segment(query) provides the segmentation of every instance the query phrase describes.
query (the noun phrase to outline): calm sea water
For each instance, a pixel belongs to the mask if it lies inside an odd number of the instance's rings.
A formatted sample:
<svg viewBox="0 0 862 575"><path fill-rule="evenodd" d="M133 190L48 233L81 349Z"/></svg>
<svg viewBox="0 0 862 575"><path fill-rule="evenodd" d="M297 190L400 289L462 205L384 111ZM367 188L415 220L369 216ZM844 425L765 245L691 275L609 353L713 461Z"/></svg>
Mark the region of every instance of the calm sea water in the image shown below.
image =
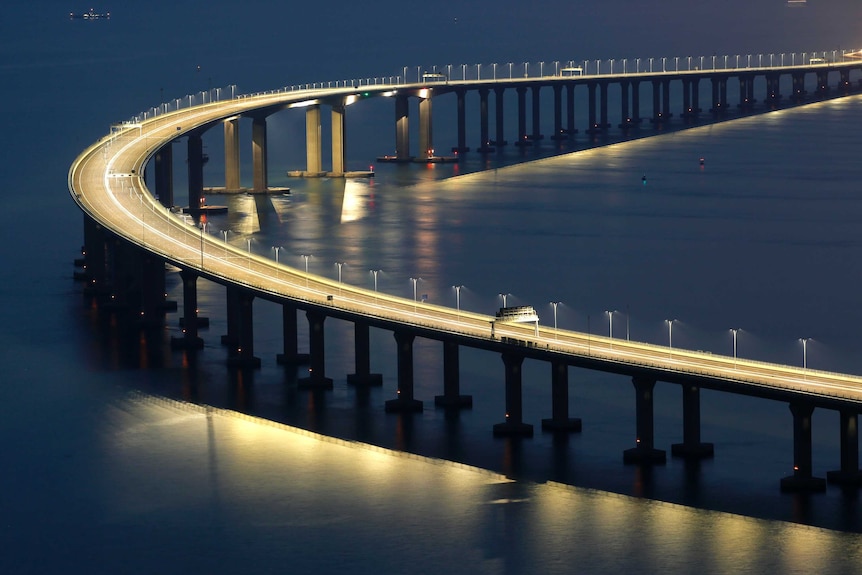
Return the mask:
<svg viewBox="0 0 862 575"><path fill-rule="evenodd" d="M274 365L280 346L280 308L256 301L256 350L264 366L254 373L230 373L223 364L224 289L201 282L201 309L213 321L198 361L169 351L164 341L179 330L173 314L164 333L124 338L85 301L70 275L81 239L81 216L66 195L64 174L75 155L116 121L171 97L237 81L248 89L274 87L273 76L310 78L320 62L286 60L283 52L172 43L144 50L155 31L176 39L195 22L217 27L217 8L203 14L181 4L171 20L142 5L136 21L117 15L106 28L69 28L65 19L46 18L53 3L36 8L2 21L1 103L21 111L7 117L3 191L2 296L0 415L0 571L10 573L87 572L295 572L422 573L705 572L857 573L862 542L859 495L834 489L807 498L779 494L778 479L791 472L790 412L784 404L703 392L703 437L716 445L716 458L693 467L673 459L651 471L622 465L621 452L634 444L633 393L628 379L572 369L570 412L584 420L583 433L560 439L540 432L524 441L494 440L489 429L503 417L503 371L498 356L465 349L461 354L462 390L474 396L474 409L452 416L433 408L432 397L442 391L440 344L416 341L416 396L426 401L426 412L413 418L383 414L382 404L395 393L394 341L389 333L373 331L373 370L384 374L384 386L364 392L346 386L345 374L352 371L352 326L327 320L327 374L336 380L331 393L301 392L294 385L297 374ZM280 245L282 261L300 266L300 254L312 254L310 270L333 278L340 260L345 282L371 287L370 269L380 269L380 290L411 296L409 277L422 277L418 290L433 302L455 304L453 285L462 285L461 307L490 314L507 292L511 303L535 305L546 325L553 322L549 300L560 301L559 326L608 334L607 310L614 311L614 336L665 344L672 317L674 346L731 353L730 328L740 328L740 356L792 364L802 363L801 337L811 337L807 359L812 368L862 373L857 297L861 168L857 158L862 99L852 98L506 168L520 153L511 148L488 171L456 177L453 166L378 166L375 181L298 181L282 175L303 161L291 135L302 133L301 114L272 120L271 184L292 186L291 197L209 199L231 203L229 216L211 220L211 231L231 230L230 240L265 255ZM362 168L391 147L391 130L370 130L391 108L350 109L350 162ZM682 438L679 389L660 383L656 390L656 441L662 448ZM537 424L550 413L549 367L539 362L525 362L525 420ZM815 471L838 468L838 416L819 409L814 416ZM219 185L218 137L211 137L207 184ZM446 120L435 132L441 150L455 142ZM178 277L168 274L170 295L181 302ZM352 74L357 63L347 62L331 76ZM182 147L176 147L178 182L182 182ZM460 172L480 167L471 159Z"/></svg>

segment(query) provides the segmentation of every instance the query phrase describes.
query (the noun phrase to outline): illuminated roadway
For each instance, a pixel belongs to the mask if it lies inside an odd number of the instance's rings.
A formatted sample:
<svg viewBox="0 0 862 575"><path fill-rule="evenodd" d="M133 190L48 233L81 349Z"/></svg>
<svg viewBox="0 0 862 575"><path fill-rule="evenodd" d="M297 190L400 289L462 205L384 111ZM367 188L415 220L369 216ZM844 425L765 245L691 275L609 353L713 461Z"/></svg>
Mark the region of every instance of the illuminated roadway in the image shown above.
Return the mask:
<svg viewBox="0 0 862 575"><path fill-rule="evenodd" d="M192 270L218 283L243 286L259 296L274 301L291 301L305 309L320 308L328 316L361 321L384 329L409 331L421 336L494 351L510 351L530 358L562 360L571 365L616 373L782 400L804 399L816 405L833 408L862 407L862 377L793 367L604 337L528 324L497 323L491 331L494 317L388 295L342 283L279 264L226 243L185 222L182 217L161 205L146 188L142 175L145 165L160 147L193 130L204 129L227 118L260 109L276 110L320 98L339 98L358 94L385 95L399 89L415 90L424 86L413 84L299 90L234 98L164 113L135 124L125 124L86 149L71 165L68 185L74 199L89 217L123 238L181 268Z"/></svg>

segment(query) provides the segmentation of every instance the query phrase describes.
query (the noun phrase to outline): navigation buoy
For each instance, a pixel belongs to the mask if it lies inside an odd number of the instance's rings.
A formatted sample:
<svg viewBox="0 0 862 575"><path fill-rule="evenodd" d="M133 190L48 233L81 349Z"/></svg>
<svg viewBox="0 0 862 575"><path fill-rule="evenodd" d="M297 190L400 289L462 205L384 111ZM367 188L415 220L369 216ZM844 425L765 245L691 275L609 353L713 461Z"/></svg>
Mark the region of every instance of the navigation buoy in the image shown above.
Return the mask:
<svg viewBox="0 0 862 575"><path fill-rule="evenodd" d="M705 158L703 157L702 156L699 160L699 162L700 166L704 166L705 162Z"/></svg>
<svg viewBox="0 0 862 575"><path fill-rule="evenodd" d="M642 184L645 185L647 184L647 179L645 175L642 178Z"/></svg>

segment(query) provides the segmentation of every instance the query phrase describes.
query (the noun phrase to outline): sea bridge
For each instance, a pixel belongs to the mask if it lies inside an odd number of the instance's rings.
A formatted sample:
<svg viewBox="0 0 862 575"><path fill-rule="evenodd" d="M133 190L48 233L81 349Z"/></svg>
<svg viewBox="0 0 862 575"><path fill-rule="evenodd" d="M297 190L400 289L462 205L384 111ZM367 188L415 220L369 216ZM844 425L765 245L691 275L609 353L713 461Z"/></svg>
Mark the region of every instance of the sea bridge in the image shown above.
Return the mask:
<svg viewBox="0 0 862 575"><path fill-rule="evenodd" d="M325 319L338 318L354 324L355 370L347 379L354 385L380 385L381 376L370 372L370 327L393 332L397 357L397 394L385 406L387 411L420 411L424 406L413 394L413 341L418 337L442 342L444 367L443 394L435 398L435 404L449 408L470 407L474 398L460 393L459 349L464 346L501 354L506 392L506 412L493 431L500 435L532 435L533 426L523 421L521 367L525 358L547 362L551 367L552 409L542 428L558 432L579 431L582 422L569 414L568 368L572 366L632 376L635 391L636 425L632 448L623 453L626 462L647 464L665 461L665 451L655 447L653 428L653 388L658 380L681 385L684 441L671 447L674 455L694 458L712 456L713 446L700 437L700 389L710 389L786 402L791 409L794 446L792 473L780 483L786 490L823 490L826 482L812 473L811 415L816 407L840 412L841 468L827 474L830 481L859 486L858 415L862 405L862 377L799 368L611 338L517 322L461 310L419 302L337 282L240 250L184 222L174 205L171 143L181 136L188 139L189 211L199 214L203 197L203 133L222 123L225 137L225 191L239 191L239 118L252 119L253 192L267 193L266 117L284 110L302 108L306 116L307 175L352 176L345 168L344 121L347 106L371 97L394 97L396 153L392 161L415 161L409 152L409 98L419 99L419 161L437 161L433 152L431 100L452 93L457 98L458 150L464 150L465 93L477 90L480 100L481 154L503 144L505 138L488 139L488 94L513 89L518 93L518 143L537 142L542 88L554 90L554 137L573 137L575 112L574 90L587 90L587 130L609 130L607 96L611 85L621 89L620 129L635 129L640 120L640 84L651 85L654 126L671 121L669 90L683 88L683 119L695 125L701 115L699 86L706 81L712 89L712 119L728 114L727 84L737 83L740 109L768 111L781 105L780 86L791 85L790 104L856 92L851 75L862 72L862 61L846 55L841 59L762 67L673 70L629 72L589 74L585 65L580 74L495 78L422 77L420 68L417 82L347 82L231 97L170 109L166 106L116 127L78 156L69 171L69 190L84 214L84 278L88 292L141 325L162 325L171 303L165 300L165 263L180 268L183 282L183 336L174 341L176 348L200 348L196 281L201 278L226 286L228 331L224 338L232 366L253 367L261 362L254 354L253 301L259 297L283 305L284 349L278 360L289 365L308 361L309 373L299 384L308 387L332 387L332 379L325 374ZM331 107L332 170L321 169L320 106ZM309 325L309 354L298 354L297 312L304 311ZM533 133L526 130L526 92L532 92ZM155 194L150 192L144 172L153 161ZM562 94L566 90L568 111L563 129Z"/></svg>

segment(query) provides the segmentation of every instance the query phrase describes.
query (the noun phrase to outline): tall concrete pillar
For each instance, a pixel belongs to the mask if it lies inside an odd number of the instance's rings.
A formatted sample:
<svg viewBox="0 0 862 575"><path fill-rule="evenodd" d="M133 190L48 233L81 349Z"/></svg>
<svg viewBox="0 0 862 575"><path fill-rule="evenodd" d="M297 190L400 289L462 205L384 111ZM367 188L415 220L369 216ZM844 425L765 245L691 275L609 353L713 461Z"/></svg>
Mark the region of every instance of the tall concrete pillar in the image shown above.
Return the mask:
<svg viewBox="0 0 862 575"><path fill-rule="evenodd" d="M652 80L652 85L653 115L652 122L656 124L660 123L662 121L661 104L661 92L660 87L661 85L659 80Z"/></svg>
<svg viewBox="0 0 862 575"><path fill-rule="evenodd" d="M331 150L332 164L331 171L333 176L343 176L345 172L346 158L346 145L345 118L346 108L343 101L331 105Z"/></svg>
<svg viewBox="0 0 862 575"><path fill-rule="evenodd" d="M696 118L702 110L701 110L699 102L699 92L700 78L698 77L693 80L691 84L691 98L692 102L691 109L691 114Z"/></svg>
<svg viewBox="0 0 862 575"><path fill-rule="evenodd" d="M826 487L825 479L813 477L812 442L811 417L814 409L813 405L806 403L791 403L789 407L793 416L793 475L782 478L780 484L782 491L824 491Z"/></svg>
<svg viewBox="0 0 862 575"><path fill-rule="evenodd" d="M268 188L267 163L267 126L265 117L254 117L252 127L253 184L253 192L266 192Z"/></svg>
<svg viewBox="0 0 862 575"><path fill-rule="evenodd" d="M662 81L662 120L669 120L672 116L670 109L670 79L666 79Z"/></svg>
<svg viewBox="0 0 862 575"><path fill-rule="evenodd" d="M138 262L138 280L140 287L140 296L138 302L138 325L145 327L158 327L164 324L165 306L165 262L153 254L140 250L136 250Z"/></svg>
<svg viewBox="0 0 862 575"><path fill-rule="evenodd" d="M720 109L723 111L728 109L727 84L727 78L721 78L719 85L719 89Z"/></svg>
<svg viewBox="0 0 862 575"><path fill-rule="evenodd" d="M721 104L719 98L719 85L720 81L718 77L710 77L711 84L712 102L712 106L710 112L716 115L721 111Z"/></svg>
<svg viewBox="0 0 862 575"><path fill-rule="evenodd" d="M816 92L819 97L826 97L829 93L828 76L828 72L816 72L817 84L817 90Z"/></svg>
<svg viewBox="0 0 862 575"><path fill-rule="evenodd" d="M107 256L106 233L102 227L86 214L84 214L84 244L83 248L84 256L84 264L83 277L86 282L85 293L90 295L107 294Z"/></svg>
<svg viewBox="0 0 862 575"><path fill-rule="evenodd" d="M654 421L653 392L656 381L652 379L634 377L633 380L636 396L636 447L624 451L623 458L625 463L648 464L666 463L666 454L664 450L654 449Z"/></svg>
<svg viewBox="0 0 862 575"><path fill-rule="evenodd" d="M479 88L480 119L480 144L477 150L481 153L486 153L491 152L495 149L491 145L489 137L488 104L489 89L485 88Z"/></svg>
<svg viewBox="0 0 862 575"><path fill-rule="evenodd" d="M588 126L587 133L592 134L597 132L599 127L598 127L596 107L596 83L592 82L587 84L588 92Z"/></svg>
<svg viewBox="0 0 862 575"><path fill-rule="evenodd" d="M456 342L449 340L443 340L444 394L435 396L435 405L442 407L451 408L472 407L472 395L460 395L460 378L459 347Z"/></svg>
<svg viewBox="0 0 862 575"><path fill-rule="evenodd" d="M691 98L691 80L687 78L682 79L683 91L683 106L682 117L687 118L692 115Z"/></svg>
<svg viewBox="0 0 862 575"><path fill-rule="evenodd" d="M307 158L306 169L307 175L316 176L322 174L322 158L321 127L320 106L316 104L306 107L306 152Z"/></svg>
<svg viewBox="0 0 862 575"><path fill-rule="evenodd" d="M563 86L560 84L555 84L552 86L553 92L553 106L554 120L553 134L551 135L551 139L556 140L566 139L565 133L562 127L562 90Z"/></svg>
<svg viewBox="0 0 862 575"><path fill-rule="evenodd" d="M845 69L840 71L840 79L837 88L841 93L845 94L849 94L851 90L850 79L850 71Z"/></svg>
<svg viewBox="0 0 862 575"><path fill-rule="evenodd" d="M204 345L203 339L199 337L198 326L199 315L196 282L198 277L197 273L183 268L180 273L183 285L183 303L182 336L171 338L171 347L174 349L202 349Z"/></svg>
<svg viewBox="0 0 862 575"><path fill-rule="evenodd" d="M283 328L283 353L276 356L277 363L281 365L297 365L309 362L309 354L301 353L298 352L298 321L297 317L298 309L292 302L286 301L282 304Z"/></svg>
<svg viewBox="0 0 862 575"><path fill-rule="evenodd" d="M239 118L235 118L224 120L224 138L225 160L225 187L227 191L235 191L239 190L241 186L240 173L240 139Z"/></svg>
<svg viewBox="0 0 862 575"><path fill-rule="evenodd" d="M839 421L841 469L827 472L827 482L850 486L862 486L862 472L859 467L858 413L846 409L839 412Z"/></svg>
<svg viewBox="0 0 862 575"><path fill-rule="evenodd" d="M640 82L637 80L632 80L632 123L636 126L641 123L640 108Z"/></svg>
<svg viewBox="0 0 862 575"><path fill-rule="evenodd" d="M259 368L261 364L260 359L254 356L253 306L254 294L235 287L235 296L229 304L237 308L232 312L236 319L236 343L229 347L228 365L232 367L247 368Z"/></svg>
<svg viewBox="0 0 862 575"><path fill-rule="evenodd" d="M505 391L506 407L505 422L493 425L493 435L498 436L533 436L533 426L523 422L522 383L522 365L524 357L520 355L504 352L502 356L505 370Z"/></svg>
<svg viewBox="0 0 862 575"><path fill-rule="evenodd" d="M541 132L540 114L541 104L540 93L541 85L533 85L531 99L532 107L532 133L531 138L534 142L543 139Z"/></svg>
<svg viewBox="0 0 862 575"><path fill-rule="evenodd" d="M238 344L239 340L238 332L239 326L239 288L229 285L226 288L226 309L227 333L221 336L221 343L231 348L235 348Z"/></svg>
<svg viewBox="0 0 862 575"><path fill-rule="evenodd" d="M516 90L518 101L518 138L515 146L525 146L530 145L527 134L526 123L526 92L527 88L523 86L518 86Z"/></svg>
<svg viewBox="0 0 862 575"><path fill-rule="evenodd" d="M608 84L606 81L602 81L599 85L600 103L600 129L603 131L607 131L607 129L610 125L608 121Z"/></svg>
<svg viewBox="0 0 862 575"><path fill-rule="evenodd" d="M501 147L506 145L504 129L504 87L494 87L495 97L495 139L493 143L494 147Z"/></svg>
<svg viewBox="0 0 862 575"><path fill-rule="evenodd" d="M370 328L368 324L357 320L354 324L354 341L355 373L347 375L347 383L354 385L365 385L369 386L373 385L377 386L382 385L382 375L379 373L371 373L370 368Z"/></svg>
<svg viewBox="0 0 862 575"><path fill-rule="evenodd" d="M395 98L396 147L396 158L401 161L409 161L411 158L409 150L409 103L407 95L399 94Z"/></svg>
<svg viewBox="0 0 862 575"><path fill-rule="evenodd" d="M430 92L427 97L419 99L419 158L426 160L430 159L435 155L433 143L432 124L432 101Z"/></svg>
<svg viewBox="0 0 862 575"><path fill-rule="evenodd" d="M157 151L154 158L155 164L155 193L160 203L164 206L169 208L173 206L174 202L173 185L173 163L172 144L168 143Z"/></svg>
<svg viewBox="0 0 862 575"><path fill-rule="evenodd" d="M424 409L422 402L414 399L414 387L413 348L414 334L405 332L394 332L397 348L397 377L398 381L397 398L385 402L385 412L420 412Z"/></svg>
<svg viewBox="0 0 862 575"><path fill-rule="evenodd" d="M188 147L188 184L189 210L199 210L203 200L203 147L202 138L199 133L190 133L188 136L187 149Z"/></svg>
<svg viewBox="0 0 862 575"><path fill-rule="evenodd" d="M700 388L693 385L684 384L681 386L683 395L683 443L672 444L672 455L692 459L696 459L712 457L714 453L714 447L712 443L701 442L700 394Z"/></svg>
<svg viewBox="0 0 862 575"><path fill-rule="evenodd" d="M469 151L469 149L466 145L466 121L465 98L465 90L456 90L457 120L457 136L458 142L457 146L452 148L452 151L459 154ZM487 107L487 98L485 104Z"/></svg>
<svg viewBox="0 0 862 575"><path fill-rule="evenodd" d="M632 116L630 111L629 96L629 88L630 82L627 80L620 80L620 88L621 102L620 113L621 121L618 127L627 130L632 126Z"/></svg>
<svg viewBox="0 0 862 575"><path fill-rule="evenodd" d="M575 86L572 82L566 85L567 92L566 96L567 118L567 125L566 132L570 138L577 133L575 113L575 96L574 94Z"/></svg>
<svg viewBox="0 0 862 575"><path fill-rule="evenodd" d="M568 366L564 361L554 360L551 364L552 388L552 418L542 420L542 429L552 431L580 432L582 428L581 419L569 417Z"/></svg>
<svg viewBox="0 0 862 575"><path fill-rule="evenodd" d="M309 367L307 377L298 379L298 385L304 389L312 388L333 389L333 380L325 376L325 346L324 323L326 316L321 312L314 310L308 310L306 314L309 326Z"/></svg>

